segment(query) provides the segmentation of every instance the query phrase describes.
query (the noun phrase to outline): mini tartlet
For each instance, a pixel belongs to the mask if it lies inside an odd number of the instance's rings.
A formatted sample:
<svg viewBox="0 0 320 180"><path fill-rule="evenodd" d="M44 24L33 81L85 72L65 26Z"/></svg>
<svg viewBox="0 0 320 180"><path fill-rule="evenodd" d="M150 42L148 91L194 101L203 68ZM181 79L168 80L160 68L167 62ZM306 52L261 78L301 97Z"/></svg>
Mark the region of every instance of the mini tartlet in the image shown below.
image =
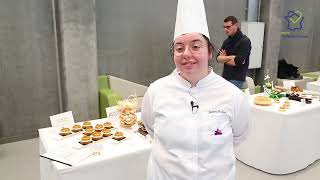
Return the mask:
<svg viewBox="0 0 320 180"><path fill-rule="evenodd" d="M102 135L100 131L96 131L92 133L92 139L95 141L102 139Z"/></svg>
<svg viewBox="0 0 320 180"><path fill-rule="evenodd" d="M106 122L102 125L106 128L109 129L113 128L112 124L110 122Z"/></svg>
<svg viewBox="0 0 320 180"><path fill-rule="evenodd" d="M59 134L63 136L65 136L71 134L71 130L69 128L65 128L63 127L60 131L60 133Z"/></svg>
<svg viewBox="0 0 320 180"><path fill-rule="evenodd" d="M118 131L113 135L113 139L118 140L118 141L124 139L125 138L123 134L123 132Z"/></svg>
<svg viewBox="0 0 320 180"><path fill-rule="evenodd" d="M82 129L81 125L77 124L75 124L72 128L73 133L74 132L78 132L82 130Z"/></svg>
<svg viewBox="0 0 320 180"><path fill-rule="evenodd" d="M86 145L92 142L92 138L90 136L84 135L81 139L80 144L85 145Z"/></svg>
<svg viewBox="0 0 320 180"><path fill-rule="evenodd" d="M113 135L112 134L111 130L107 128L104 128L102 131L103 136L106 137Z"/></svg>
<svg viewBox="0 0 320 180"><path fill-rule="evenodd" d="M102 131L104 127L102 124L96 124L95 129L97 131Z"/></svg>
<svg viewBox="0 0 320 180"><path fill-rule="evenodd" d="M91 127L92 127L92 126L91 122L87 121L85 121L82 126L84 129Z"/></svg>
<svg viewBox="0 0 320 180"><path fill-rule="evenodd" d="M94 132L94 129L92 127L88 127L87 129L86 127L84 134L89 136L90 135Z"/></svg>

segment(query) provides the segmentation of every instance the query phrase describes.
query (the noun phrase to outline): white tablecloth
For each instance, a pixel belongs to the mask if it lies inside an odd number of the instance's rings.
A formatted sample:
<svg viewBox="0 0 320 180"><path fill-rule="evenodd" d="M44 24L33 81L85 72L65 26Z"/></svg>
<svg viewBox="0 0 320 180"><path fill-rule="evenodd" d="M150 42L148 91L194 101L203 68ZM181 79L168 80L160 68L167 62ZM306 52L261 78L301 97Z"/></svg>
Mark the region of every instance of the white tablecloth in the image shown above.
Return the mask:
<svg viewBox="0 0 320 180"><path fill-rule="evenodd" d="M307 90L316 92L320 93L320 82L315 81L313 82L307 82L307 87L306 88Z"/></svg>
<svg viewBox="0 0 320 180"><path fill-rule="evenodd" d="M92 155L71 167L60 163L54 162L40 157L40 164L41 180L74 180L103 179L128 180L142 180L146 179L146 170L151 148L150 140L136 132L137 126L132 130L127 130L121 129L124 134L127 138L119 142L114 140L110 137L97 141L103 148L100 155ZM80 145L78 142L82 136L81 132L77 135L72 135L69 137L62 138L58 135L60 128L46 128L42 129L39 129L39 142L40 154L47 152L51 152L65 147L66 151L72 149L73 151L82 150L82 148L90 148L90 145L84 146ZM92 121L94 126L97 123L102 123L106 121L106 119ZM119 127L116 121L112 124Z"/></svg>
<svg viewBox="0 0 320 180"><path fill-rule="evenodd" d="M262 94L251 95L250 98L252 117L252 125L250 133L248 137L236 150L236 155L237 159L251 166L266 172L274 174L288 174L303 169L315 161L320 158L320 106L319 99L311 104L303 104L297 101L290 100L290 108L285 112L279 112L279 106L282 105L286 98L280 99L280 104L274 104L271 106L258 106L253 103L253 98L256 96Z"/></svg>

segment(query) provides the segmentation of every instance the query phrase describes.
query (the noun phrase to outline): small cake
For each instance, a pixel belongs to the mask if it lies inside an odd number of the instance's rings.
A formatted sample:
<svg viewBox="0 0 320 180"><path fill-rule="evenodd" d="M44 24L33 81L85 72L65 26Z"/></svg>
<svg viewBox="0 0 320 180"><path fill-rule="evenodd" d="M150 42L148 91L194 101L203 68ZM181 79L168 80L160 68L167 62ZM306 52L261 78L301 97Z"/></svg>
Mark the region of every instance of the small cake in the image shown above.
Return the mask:
<svg viewBox="0 0 320 180"><path fill-rule="evenodd" d="M92 139L95 141L102 139L102 135L100 131L96 131L92 133Z"/></svg>
<svg viewBox="0 0 320 180"><path fill-rule="evenodd" d="M86 145L92 142L92 140L90 136L84 135L81 139L80 144L85 145Z"/></svg>
<svg viewBox="0 0 320 180"><path fill-rule="evenodd" d="M285 106L281 106L279 109L279 111L284 112L286 111L286 107Z"/></svg>
<svg viewBox="0 0 320 180"><path fill-rule="evenodd" d="M91 127L92 127L92 126L91 122L87 121L85 121L82 126L83 126L84 129Z"/></svg>
<svg viewBox="0 0 320 180"><path fill-rule="evenodd" d="M82 130L82 129L81 125L77 124L75 124L72 128L73 133L74 132L78 132Z"/></svg>
<svg viewBox="0 0 320 180"><path fill-rule="evenodd" d="M104 127L102 124L98 124L95 126L95 130L98 131L102 131Z"/></svg>
<svg viewBox="0 0 320 180"><path fill-rule="evenodd" d="M286 100L283 105L284 107L288 108L290 106L290 102Z"/></svg>
<svg viewBox="0 0 320 180"><path fill-rule="evenodd" d="M86 128L84 134L90 136L94 131L95 130L91 127L87 127L89 128Z"/></svg>
<svg viewBox="0 0 320 180"><path fill-rule="evenodd" d="M103 125L105 128L110 129L113 127L111 123L109 122L105 122Z"/></svg>
<svg viewBox="0 0 320 180"><path fill-rule="evenodd" d="M63 136L65 136L71 134L71 130L69 128L65 128L63 127L60 131L60 133L59 134Z"/></svg>
<svg viewBox="0 0 320 180"><path fill-rule="evenodd" d="M280 103L279 99L275 99L274 102L275 103Z"/></svg>
<svg viewBox="0 0 320 180"><path fill-rule="evenodd" d="M257 105L263 106L267 106L272 105L272 99L268 97L264 96L258 96L254 98L254 103Z"/></svg>
<svg viewBox="0 0 320 180"><path fill-rule="evenodd" d="M124 139L126 137L124 137L122 132L118 131L114 134L113 139L114 139L119 141L120 140Z"/></svg>
<svg viewBox="0 0 320 180"><path fill-rule="evenodd" d="M113 135L112 134L110 129L106 128L105 127L102 131L103 136L106 137Z"/></svg>

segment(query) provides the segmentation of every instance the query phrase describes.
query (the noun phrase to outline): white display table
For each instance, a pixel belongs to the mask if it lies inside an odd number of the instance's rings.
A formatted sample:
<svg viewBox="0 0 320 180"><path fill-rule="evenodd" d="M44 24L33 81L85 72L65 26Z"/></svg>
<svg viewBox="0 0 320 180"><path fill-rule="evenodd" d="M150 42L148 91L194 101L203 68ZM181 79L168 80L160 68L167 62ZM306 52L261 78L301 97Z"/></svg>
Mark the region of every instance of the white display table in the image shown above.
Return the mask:
<svg viewBox="0 0 320 180"><path fill-rule="evenodd" d="M102 149L100 155L94 155L90 156L71 167L57 162L53 162L47 159L40 158L40 164L41 180L80 180L97 179L136 180L141 180L146 179L147 171L147 164L151 149L151 144L149 139L136 132L137 128L136 126L133 130L121 130L127 138L119 142L109 137L103 139L96 142ZM70 148L74 151L81 150L84 148L93 148L92 144L85 146L80 145L78 142L82 136L81 132L80 134L62 138L58 135L60 128L46 128L42 129L39 129L39 142L40 154L47 152L55 151L57 149L65 148L67 152ZM92 124L102 123L106 121L106 119L92 121ZM112 122L115 127L119 127L119 123L116 121Z"/></svg>
<svg viewBox="0 0 320 180"><path fill-rule="evenodd" d="M313 82L308 82L307 85L306 89L310 91L312 91L320 93L320 82L315 81Z"/></svg>
<svg viewBox="0 0 320 180"><path fill-rule="evenodd" d="M274 104L271 106L258 106L253 103L254 97L262 94L258 94L250 96L250 100L252 115L252 125L250 133L248 137L236 150L236 155L237 159L254 168L273 174L288 174L305 168L318 159L320 159L320 104L319 99L311 104L303 104L297 101L289 100L290 104L290 108L285 112L280 112L279 108L287 98L281 98L279 104Z"/></svg>

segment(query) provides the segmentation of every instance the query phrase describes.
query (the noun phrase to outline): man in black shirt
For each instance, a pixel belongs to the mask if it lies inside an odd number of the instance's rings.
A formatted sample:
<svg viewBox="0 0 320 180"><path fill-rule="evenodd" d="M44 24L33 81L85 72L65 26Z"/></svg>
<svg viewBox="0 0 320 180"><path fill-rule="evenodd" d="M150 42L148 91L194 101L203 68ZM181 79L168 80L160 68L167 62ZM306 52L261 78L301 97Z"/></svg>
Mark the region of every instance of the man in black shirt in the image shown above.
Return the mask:
<svg viewBox="0 0 320 180"><path fill-rule="evenodd" d="M250 52L251 50L251 42L249 38L241 32L239 28L237 19L233 16L228 16L224 21L224 30L228 37L223 43L221 48L217 57L217 61L220 63L224 63L223 77L227 80L235 85L239 88L242 88L244 82L246 78L246 74L248 69Z"/></svg>

